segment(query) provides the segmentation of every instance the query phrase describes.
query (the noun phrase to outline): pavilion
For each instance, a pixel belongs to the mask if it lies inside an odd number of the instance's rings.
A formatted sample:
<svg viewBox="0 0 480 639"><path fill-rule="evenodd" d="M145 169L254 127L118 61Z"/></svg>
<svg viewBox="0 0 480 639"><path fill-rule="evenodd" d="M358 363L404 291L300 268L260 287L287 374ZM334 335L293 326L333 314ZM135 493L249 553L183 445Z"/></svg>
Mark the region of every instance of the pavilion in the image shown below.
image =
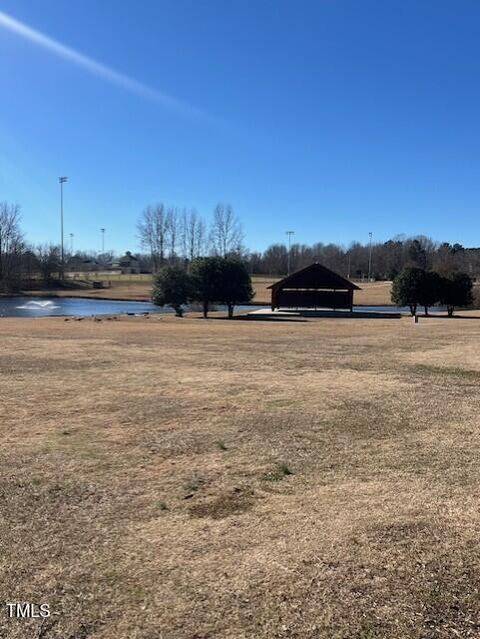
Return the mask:
<svg viewBox="0 0 480 639"><path fill-rule="evenodd" d="M297 271L268 287L272 292L271 310L283 308L316 309L328 308L333 310L344 309L353 310L353 294L355 290L361 290L358 286L324 266L316 262L302 269Z"/></svg>

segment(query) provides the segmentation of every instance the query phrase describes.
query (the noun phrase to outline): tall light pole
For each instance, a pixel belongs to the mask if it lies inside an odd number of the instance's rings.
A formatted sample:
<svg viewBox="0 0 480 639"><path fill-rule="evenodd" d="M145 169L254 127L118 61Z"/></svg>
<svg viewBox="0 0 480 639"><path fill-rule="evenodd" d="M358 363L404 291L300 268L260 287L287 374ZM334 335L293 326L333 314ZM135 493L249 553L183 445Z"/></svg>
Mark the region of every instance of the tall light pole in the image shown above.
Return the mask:
<svg viewBox="0 0 480 639"><path fill-rule="evenodd" d="M294 235L295 231L286 231L286 234L288 238L288 243L287 264L287 275L291 274L290 273L290 267L291 247L291 237Z"/></svg>
<svg viewBox="0 0 480 639"><path fill-rule="evenodd" d="M368 273L368 280L370 283L371 278L372 258L372 232L369 232L369 254Z"/></svg>
<svg viewBox="0 0 480 639"><path fill-rule="evenodd" d="M101 228L102 246L102 255L104 254L105 250L105 228Z"/></svg>
<svg viewBox="0 0 480 639"><path fill-rule="evenodd" d="M72 233L69 234L70 238L70 251L73 256L74 240L74 234Z"/></svg>
<svg viewBox="0 0 480 639"><path fill-rule="evenodd" d="M60 185L60 199L61 211L60 209L61 217L61 276L63 280L64 274L64 233L63 210L63 184L69 179L65 176L58 178Z"/></svg>

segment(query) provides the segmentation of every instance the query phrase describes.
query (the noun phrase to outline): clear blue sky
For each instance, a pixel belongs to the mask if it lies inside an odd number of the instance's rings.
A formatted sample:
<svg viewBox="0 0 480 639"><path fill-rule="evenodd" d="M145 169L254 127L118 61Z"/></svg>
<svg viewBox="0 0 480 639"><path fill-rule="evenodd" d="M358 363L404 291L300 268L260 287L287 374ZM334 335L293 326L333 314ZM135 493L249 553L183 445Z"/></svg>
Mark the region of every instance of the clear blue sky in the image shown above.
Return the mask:
<svg viewBox="0 0 480 639"><path fill-rule="evenodd" d="M285 229L295 229L298 242L368 240L369 229L379 241L400 233L428 235L469 246L480 245L480 3L476 0L201 0L0 0L0 11L122 75L116 77L110 72L21 35L16 27L0 25L0 200L19 201L28 238L32 242L58 241L58 175L70 176L65 192L65 233L74 232L76 248L100 248L100 227L107 227L107 248L138 250L134 225L143 206L156 201L196 208L207 217L217 201L230 202L243 222L247 245L254 250L285 239Z"/></svg>

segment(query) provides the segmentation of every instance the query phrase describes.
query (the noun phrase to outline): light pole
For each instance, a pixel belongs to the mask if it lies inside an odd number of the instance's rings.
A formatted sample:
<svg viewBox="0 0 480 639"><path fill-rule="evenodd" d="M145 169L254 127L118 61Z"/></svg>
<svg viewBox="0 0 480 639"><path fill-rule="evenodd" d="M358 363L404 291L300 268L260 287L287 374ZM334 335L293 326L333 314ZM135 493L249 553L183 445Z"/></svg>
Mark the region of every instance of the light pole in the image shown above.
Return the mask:
<svg viewBox="0 0 480 639"><path fill-rule="evenodd" d="M288 243L287 264L287 275L291 274L290 273L290 267L291 247L291 237L294 235L295 231L286 231L286 234L288 238Z"/></svg>
<svg viewBox="0 0 480 639"><path fill-rule="evenodd" d="M105 228L101 228L102 246L102 255L104 254L105 250Z"/></svg>
<svg viewBox="0 0 480 639"><path fill-rule="evenodd" d="M61 211L60 209L61 217L61 276L63 280L64 274L64 234L63 211L63 184L69 179L65 176L58 178L60 185L60 205Z"/></svg>
<svg viewBox="0 0 480 639"><path fill-rule="evenodd" d="M369 232L369 254L368 273L368 282L370 282L371 278L372 257L372 232Z"/></svg>
<svg viewBox="0 0 480 639"><path fill-rule="evenodd" d="M74 240L74 234L72 233L70 233L70 251L73 256Z"/></svg>

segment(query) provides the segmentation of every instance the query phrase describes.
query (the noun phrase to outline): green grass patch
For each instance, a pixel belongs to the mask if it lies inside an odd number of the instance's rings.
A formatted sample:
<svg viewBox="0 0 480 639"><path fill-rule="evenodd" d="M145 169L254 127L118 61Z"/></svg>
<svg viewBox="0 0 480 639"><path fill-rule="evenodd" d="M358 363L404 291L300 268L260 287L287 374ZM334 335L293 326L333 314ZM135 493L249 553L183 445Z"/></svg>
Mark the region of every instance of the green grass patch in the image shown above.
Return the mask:
<svg viewBox="0 0 480 639"><path fill-rule="evenodd" d="M285 477L295 474L286 463L281 462L277 464L272 470L264 474L263 479L267 481L282 481Z"/></svg>

